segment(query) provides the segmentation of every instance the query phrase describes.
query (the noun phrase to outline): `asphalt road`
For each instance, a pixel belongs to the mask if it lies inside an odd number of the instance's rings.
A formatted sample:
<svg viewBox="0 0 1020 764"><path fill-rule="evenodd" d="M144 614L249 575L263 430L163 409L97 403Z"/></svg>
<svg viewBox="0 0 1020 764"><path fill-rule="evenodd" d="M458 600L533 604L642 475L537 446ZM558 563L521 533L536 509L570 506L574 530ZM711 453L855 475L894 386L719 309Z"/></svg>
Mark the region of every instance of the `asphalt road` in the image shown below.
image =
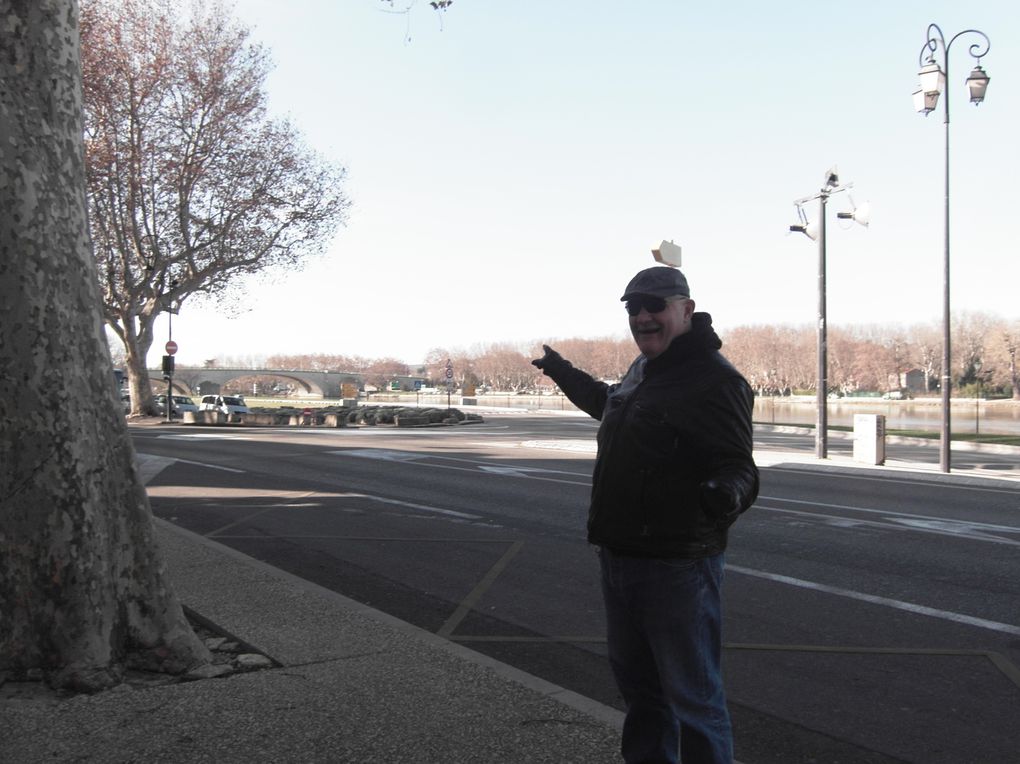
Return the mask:
<svg viewBox="0 0 1020 764"><path fill-rule="evenodd" d="M760 500L735 526L726 560L725 667L738 759L748 764L827 762L1017 762L1020 749L1020 482L976 477L997 472L1020 476L1016 456L989 463L983 453L954 477L902 469L906 454L889 450L896 468L837 469L812 463L812 440L804 435L763 432L756 442L763 480ZM609 705L621 706L605 660L604 630L594 554L582 536L594 449L594 422L576 417L502 415L477 425L409 430L378 427L336 430L161 427L131 428L138 452L168 458L167 466L149 485L154 513L284 569ZM847 444L832 440L829 451L837 457ZM923 454L937 466L937 447Z"/></svg>

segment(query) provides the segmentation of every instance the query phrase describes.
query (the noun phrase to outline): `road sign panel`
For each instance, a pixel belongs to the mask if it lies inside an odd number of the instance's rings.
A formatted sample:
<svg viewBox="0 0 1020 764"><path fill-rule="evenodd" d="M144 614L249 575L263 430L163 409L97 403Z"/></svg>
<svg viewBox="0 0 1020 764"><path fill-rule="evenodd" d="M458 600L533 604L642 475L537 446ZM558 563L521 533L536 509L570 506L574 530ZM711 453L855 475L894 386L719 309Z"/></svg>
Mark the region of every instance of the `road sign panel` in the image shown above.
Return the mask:
<svg viewBox="0 0 1020 764"><path fill-rule="evenodd" d="M175 341L171 340L166 343L165 348L166 353L170 355L174 355L178 349L178 345Z"/></svg>
<svg viewBox="0 0 1020 764"><path fill-rule="evenodd" d="M653 249L652 253L655 260L665 265L679 268L681 265L681 247L670 241L663 240L658 249Z"/></svg>

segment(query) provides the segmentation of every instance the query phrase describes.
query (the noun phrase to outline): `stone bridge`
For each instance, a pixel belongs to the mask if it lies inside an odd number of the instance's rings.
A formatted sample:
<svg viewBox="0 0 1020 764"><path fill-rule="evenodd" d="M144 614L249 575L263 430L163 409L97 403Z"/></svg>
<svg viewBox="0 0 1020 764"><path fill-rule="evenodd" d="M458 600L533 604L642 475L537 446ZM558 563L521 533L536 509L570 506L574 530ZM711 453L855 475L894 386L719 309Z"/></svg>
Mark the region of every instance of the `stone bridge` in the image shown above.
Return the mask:
<svg viewBox="0 0 1020 764"><path fill-rule="evenodd" d="M175 370L173 377L174 392L185 395L204 395L220 393L225 386L232 382L253 377L265 378L270 377L280 385L290 387L296 396L314 398L342 398L342 384L350 384L361 390L364 386L362 375L358 373L272 369L233 368L179 368ZM161 369L149 369L149 375L154 389L166 388ZM246 395L255 395L264 391L249 389L240 391Z"/></svg>
<svg viewBox="0 0 1020 764"><path fill-rule="evenodd" d="M288 388L295 397L337 399L342 398L342 385L353 385L361 392L365 386L363 375L357 372L311 371L284 369L220 368L190 368L178 367L173 374L173 388L176 394L200 396L219 393L229 383L248 378L272 378L274 382ZM423 383L423 377L396 376L390 381L400 390L413 391ZM153 390L165 390L166 385L161 369L148 369ZM243 395L255 396L269 391L249 389L240 390Z"/></svg>

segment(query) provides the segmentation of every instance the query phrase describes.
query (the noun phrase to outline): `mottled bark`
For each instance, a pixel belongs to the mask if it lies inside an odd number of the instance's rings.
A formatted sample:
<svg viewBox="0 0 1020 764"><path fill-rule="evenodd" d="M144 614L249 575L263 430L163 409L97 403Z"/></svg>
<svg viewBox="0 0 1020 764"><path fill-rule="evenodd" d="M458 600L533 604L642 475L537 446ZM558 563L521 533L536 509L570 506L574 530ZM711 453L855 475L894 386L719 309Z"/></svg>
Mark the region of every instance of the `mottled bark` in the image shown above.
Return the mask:
<svg viewBox="0 0 1020 764"><path fill-rule="evenodd" d="M176 673L211 658L194 634L171 587L155 543L149 502L138 477L122 411L114 390L112 366L102 328L101 305L86 219L77 5L73 0L0 0L0 675L17 676L40 669L54 686L91 690L115 684L126 661L144 660L149 667Z"/></svg>

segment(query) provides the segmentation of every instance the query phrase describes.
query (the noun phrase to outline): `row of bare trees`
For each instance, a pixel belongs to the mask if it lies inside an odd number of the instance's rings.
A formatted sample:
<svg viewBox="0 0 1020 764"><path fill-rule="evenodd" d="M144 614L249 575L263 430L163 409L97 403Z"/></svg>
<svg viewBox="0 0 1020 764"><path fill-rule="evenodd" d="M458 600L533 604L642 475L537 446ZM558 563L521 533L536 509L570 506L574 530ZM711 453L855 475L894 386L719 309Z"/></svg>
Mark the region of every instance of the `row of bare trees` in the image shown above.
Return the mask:
<svg viewBox="0 0 1020 764"><path fill-rule="evenodd" d="M941 377L942 326L932 324L907 327L857 327L830 329L827 333L828 378L830 390L846 394L862 391L885 391L904 386L903 375L912 369L923 373L925 391L936 391ZM794 390L810 391L817 388L817 344L815 331L809 327L799 329L758 326L739 328L727 334L724 351L744 373L759 394L778 394ZM977 387L984 394L1009 394L1020 400L1020 381L1017 368L1017 349L1020 342L1020 322L1009 322L983 314L964 314L956 323L951 340L952 354L950 375L954 389L971 395Z"/></svg>
<svg viewBox="0 0 1020 764"><path fill-rule="evenodd" d="M382 387L393 377L418 375L438 384L445 380L446 363L451 362L456 385L472 384L500 391L517 392L546 388L551 384L530 362L542 354L540 341L529 343L495 343L466 350L438 348L431 350L421 365L410 365L393 358L372 359L334 354L273 355L257 363L267 368L341 371L359 373L367 383ZM942 326L921 324L910 327L884 326L829 328L827 349L829 389L846 395L861 391L888 391L904 386L903 375L913 369L922 372L926 391L935 392L941 376ZM814 328L760 325L739 327L723 334L723 352L742 371L760 396L815 391L817 382L817 342ZM1020 372L1017 367L1017 351L1020 346L1020 323L978 313L961 315L954 326L951 376L955 391L963 394L1010 395L1020 401ZM574 338L555 341L555 349L577 366L600 379L619 380L637 353L632 340L621 336L588 339ZM252 366L252 359L246 359L244 366Z"/></svg>

